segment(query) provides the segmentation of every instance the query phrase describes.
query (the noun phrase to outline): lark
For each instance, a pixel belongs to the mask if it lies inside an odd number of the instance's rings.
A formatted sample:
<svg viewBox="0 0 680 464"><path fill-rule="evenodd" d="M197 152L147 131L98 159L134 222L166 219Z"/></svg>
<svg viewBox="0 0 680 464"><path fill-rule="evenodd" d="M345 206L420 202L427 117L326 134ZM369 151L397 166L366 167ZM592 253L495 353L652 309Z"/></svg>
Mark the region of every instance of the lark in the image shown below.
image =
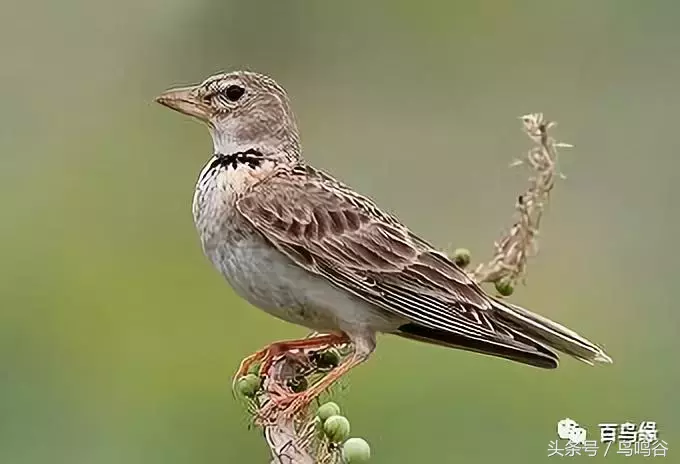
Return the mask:
<svg viewBox="0 0 680 464"><path fill-rule="evenodd" d="M350 343L354 351L326 377L302 393L291 393L280 400L280 407L294 413L301 410L341 376L368 358L375 349L377 333L387 333L432 344L495 356L542 368L557 368L559 351L589 364L612 361L599 346L555 322L486 293L447 256L367 198L330 175L309 165L303 158L297 125L286 91L267 75L241 71L214 75L197 85L168 90L157 98L158 103L206 123L212 137L214 153L198 177L193 200L193 215L204 253L237 294L255 306L280 319L326 334L318 337L273 343L242 361L238 376L260 361L263 376L275 357L291 350Z"/></svg>

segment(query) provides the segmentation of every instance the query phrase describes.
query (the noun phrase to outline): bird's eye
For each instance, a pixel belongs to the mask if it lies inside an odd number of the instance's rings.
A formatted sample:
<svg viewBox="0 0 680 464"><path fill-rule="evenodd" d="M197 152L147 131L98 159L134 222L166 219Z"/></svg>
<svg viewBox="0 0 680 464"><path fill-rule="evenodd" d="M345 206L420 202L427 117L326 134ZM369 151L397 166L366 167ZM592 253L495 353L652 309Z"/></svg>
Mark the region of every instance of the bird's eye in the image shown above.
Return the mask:
<svg viewBox="0 0 680 464"><path fill-rule="evenodd" d="M237 85L231 85L225 89L225 94L227 98L227 99L233 102L237 101L244 94L245 90L244 88Z"/></svg>

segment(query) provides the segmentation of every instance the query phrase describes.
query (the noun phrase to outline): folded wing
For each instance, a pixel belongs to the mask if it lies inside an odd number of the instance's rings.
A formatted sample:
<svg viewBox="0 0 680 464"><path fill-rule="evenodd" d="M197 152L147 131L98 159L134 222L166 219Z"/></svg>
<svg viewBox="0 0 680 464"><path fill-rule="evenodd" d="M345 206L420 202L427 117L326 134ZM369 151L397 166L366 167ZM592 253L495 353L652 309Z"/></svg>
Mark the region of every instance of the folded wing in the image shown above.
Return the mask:
<svg viewBox="0 0 680 464"><path fill-rule="evenodd" d="M530 325L508 315L508 306L486 295L476 283L448 257L412 233L394 217L380 211L374 203L327 175L310 167L298 167L293 170L272 177L256 185L237 204L240 213L272 244L308 271L324 277L333 284L362 298L378 307L412 321L400 329L399 335L432 343L494 355L542 367L557 367L557 356L546 347L555 345L550 339L538 336L533 321ZM588 361L592 351L602 351L580 337L586 344L586 355L574 354L580 359ZM567 330L545 319L556 327Z"/></svg>

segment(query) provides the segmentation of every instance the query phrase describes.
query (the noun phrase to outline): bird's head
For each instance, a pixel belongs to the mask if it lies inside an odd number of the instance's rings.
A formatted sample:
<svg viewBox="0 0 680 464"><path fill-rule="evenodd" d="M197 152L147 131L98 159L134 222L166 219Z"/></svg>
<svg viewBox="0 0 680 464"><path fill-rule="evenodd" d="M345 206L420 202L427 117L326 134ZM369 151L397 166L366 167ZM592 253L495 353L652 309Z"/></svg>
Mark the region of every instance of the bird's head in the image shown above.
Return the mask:
<svg viewBox="0 0 680 464"><path fill-rule="evenodd" d="M272 79L262 74L244 71L213 75L197 85L170 89L155 98L158 103L182 113L195 117L208 125L213 139L214 148L217 153L229 154L250 149L255 149L270 157L281 156L297 160L300 156L300 147L297 126L285 90Z"/></svg>

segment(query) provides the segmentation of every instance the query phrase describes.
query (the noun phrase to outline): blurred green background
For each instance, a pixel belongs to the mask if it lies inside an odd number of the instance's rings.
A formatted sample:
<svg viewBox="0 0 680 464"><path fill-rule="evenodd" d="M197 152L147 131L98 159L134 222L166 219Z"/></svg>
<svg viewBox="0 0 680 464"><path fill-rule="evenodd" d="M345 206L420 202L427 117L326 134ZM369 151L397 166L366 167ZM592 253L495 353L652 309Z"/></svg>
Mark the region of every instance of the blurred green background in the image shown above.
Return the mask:
<svg viewBox="0 0 680 464"><path fill-rule="evenodd" d="M605 346L616 364L593 369L566 358L558 371L548 371L383 336L371 361L351 374L347 389L335 395L352 421L353 433L370 440L376 463L543 463L558 420L570 416L598 436L597 423L655 420L669 447L668 462L679 462L679 312L672 302L678 279L678 116L680 108L680 3L673 1L364 2L119 0L115 2L2 0L0 20L0 458L2 464L55 463L267 463L267 449L229 389L230 377L242 357L270 341L303 335L305 330L277 321L239 300L201 254L189 211L194 182L213 146L202 125L153 104L153 97L170 86L196 82L217 71L247 68L272 75L289 90L300 124L307 159L367 194L442 248L470 247L476 260L489 258L492 242L509 221L515 196L526 182L525 172L507 167L530 146L515 117L538 110L559 121L556 136L577 146L561 158L568 179L556 188L542 232L542 252L530 265L528 287L518 289L513 300L564 323ZM643 460L611 455L600 460Z"/></svg>

